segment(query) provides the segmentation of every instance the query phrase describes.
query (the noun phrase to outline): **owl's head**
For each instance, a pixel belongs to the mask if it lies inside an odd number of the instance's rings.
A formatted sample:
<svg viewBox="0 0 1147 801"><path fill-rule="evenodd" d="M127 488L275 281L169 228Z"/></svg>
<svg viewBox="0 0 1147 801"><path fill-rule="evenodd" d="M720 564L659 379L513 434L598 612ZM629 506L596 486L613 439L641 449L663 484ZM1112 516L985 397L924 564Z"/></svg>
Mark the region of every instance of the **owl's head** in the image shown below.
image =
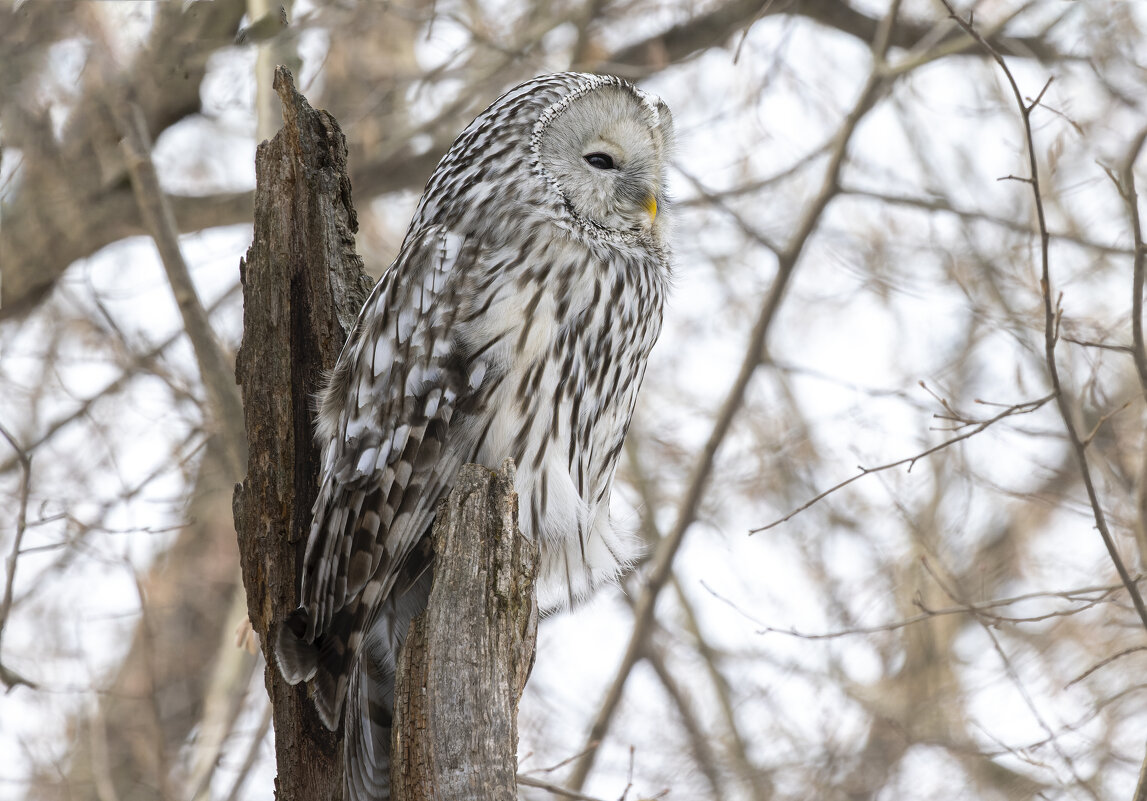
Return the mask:
<svg viewBox="0 0 1147 801"><path fill-rule="evenodd" d="M666 165L673 145L673 121L665 102L617 79L599 77L547 109L535 127L532 144L537 166L565 200L568 209L580 218L610 231L639 235L656 229L665 206Z"/></svg>

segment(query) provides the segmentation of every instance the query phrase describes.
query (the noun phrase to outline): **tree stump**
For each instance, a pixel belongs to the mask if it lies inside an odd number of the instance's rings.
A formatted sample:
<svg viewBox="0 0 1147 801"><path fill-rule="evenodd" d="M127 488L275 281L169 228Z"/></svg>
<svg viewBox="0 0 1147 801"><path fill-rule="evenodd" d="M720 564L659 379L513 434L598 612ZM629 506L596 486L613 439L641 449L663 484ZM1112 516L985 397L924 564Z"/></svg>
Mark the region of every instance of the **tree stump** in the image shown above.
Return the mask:
<svg viewBox="0 0 1147 801"><path fill-rule="evenodd" d="M342 797L341 737L324 728L303 686L291 687L282 678L275 664L273 628L297 605L297 570L308 533L320 461L313 439L313 401L325 371L332 369L370 287L353 245L357 224L346 167L346 143L337 123L328 113L314 110L295 89L289 70L277 69L274 84L283 106L284 126L274 138L258 147L254 239L240 270L244 289L244 335L235 370L241 387L249 451L247 479L236 488L233 505L250 620L261 641L266 663L265 680L272 704L278 769L277 801L339 801Z"/></svg>
<svg viewBox="0 0 1147 801"><path fill-rule="evenodd" d="M297 604L298 571L309 530L320 462L313 438L313 402L325 372L332 369L370 288L353 245L357 224L346 168L347 146L337 123L327 112L315 111L295 89L289 70L279 67L273 83L283 105L284 129L258 149L254 240L240 269L244 287L244 339L236 364L250 454L246 479L235 491L233 505L250 620L261 640L275 728L278 801L341 801L343 794L341 734L326 730L302 686L291 687L280 676L273 651L275 628ZM517 704L532 666L538 615L534 590L537 549L518 532L512 461L498 473L471 464L463 468L450 499L440 507L434 529L435 579L427 611L413 623L399 665L392 759L392 798L516 800Z"/></svg>
<svg viewBox="0 0 1147 801"><path fill-rule="evenodd" d="M391 789L393 801L428 801L432 799L480 799L484 801L512 801L516 800L517 706L534 661L538 614L534 584L538 560L536 547L518 531L513 461L507 460L498 474L478 465L464 465L448 500L440 506L434 526L435 575L427 610L413 621L399 659L392 745Z"/></svg>

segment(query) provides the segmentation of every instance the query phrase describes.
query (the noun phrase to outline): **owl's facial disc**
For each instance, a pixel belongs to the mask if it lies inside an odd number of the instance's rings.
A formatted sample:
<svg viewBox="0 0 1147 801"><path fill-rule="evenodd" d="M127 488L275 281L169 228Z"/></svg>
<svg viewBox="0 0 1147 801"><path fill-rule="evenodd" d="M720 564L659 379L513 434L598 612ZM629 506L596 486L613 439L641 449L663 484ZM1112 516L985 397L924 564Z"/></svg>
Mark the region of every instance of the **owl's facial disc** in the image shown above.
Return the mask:
<svg viewBox="0 0 1147 801"><path fill-rule="evenodd" d="M628 87L609 85L596 88L572 101L547 127L540 141L538 150L540 162L556 181L559 189L577 214L607 229L634 234L650 231L658 221L657 212L664 199L666 153L672 137L672 123L667 108L659 101L652 103Z"/></svg>

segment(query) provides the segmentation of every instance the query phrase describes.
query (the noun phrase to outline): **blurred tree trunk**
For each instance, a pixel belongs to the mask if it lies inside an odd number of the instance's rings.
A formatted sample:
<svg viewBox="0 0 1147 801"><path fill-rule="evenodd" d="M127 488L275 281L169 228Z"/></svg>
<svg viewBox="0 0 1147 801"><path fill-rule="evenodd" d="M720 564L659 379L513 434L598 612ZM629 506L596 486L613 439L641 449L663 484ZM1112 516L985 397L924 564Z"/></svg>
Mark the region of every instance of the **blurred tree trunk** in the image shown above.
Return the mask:
<svg viewBox="0 0 1147 801"><path fill-rule="evenodd" d="M201 462L188 514L191 522L181 530L173 545L139 581L143 614L126 657L92 713L74 720L72 749L64 776L43 774L32 784L30 799L82 801L156 801L173 798L171 770L187 737L200 718L206 686L227 626L227 611L238 586L235 568L236 550L225 495L232 483L218 438L211 439Z"/></svg>
<svg viewBox="0 0 1147 801"><path fill-rule="evenodd" d="M42 300L69 265L102 246L139 232L141 216L125 176L120 137L107 110L109 77L101 70L86 70L79 85L78 99L59 138L53 134L49 115L39 112L35 93L24 93L21 102L2 103L6 145L21 148L23 174L17 189L6 201L4 225L0 233L0 318L25 313ZM131 74L152 78L133 82L132 93L154 138L174 123L201 110L200 89L212 53L231 44L246 7L243 0L158 4L148 46L139 52L131 66ZM10 37L15 53L30 52L31 56L20 60L35 63L37 46L45 46L57 35L83 29L91 20L71 11L61 14L57 3L31 8L22 4L4 17L8 30L28 38ZM6 66L7 46L0 46L0 64ZM181 213L183 225L191 221Z"/></svg>

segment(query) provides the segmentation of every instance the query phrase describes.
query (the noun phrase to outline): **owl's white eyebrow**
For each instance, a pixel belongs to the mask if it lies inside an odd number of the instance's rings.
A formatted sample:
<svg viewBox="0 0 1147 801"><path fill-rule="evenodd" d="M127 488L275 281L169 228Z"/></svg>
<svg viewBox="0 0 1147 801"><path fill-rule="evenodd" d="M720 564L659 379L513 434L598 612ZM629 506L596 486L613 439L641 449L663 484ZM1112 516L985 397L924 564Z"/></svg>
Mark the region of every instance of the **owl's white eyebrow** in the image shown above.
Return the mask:
<svg viewBox="0 0 1147 801"><path fill-rule="evenodd" d="M619 154L624 152L624 148L618 143L603 137L598 137L587 144L584 149L587 154L601 150L608 151L609 155ZM599 144L604 147L598 147Z"/></svg>

